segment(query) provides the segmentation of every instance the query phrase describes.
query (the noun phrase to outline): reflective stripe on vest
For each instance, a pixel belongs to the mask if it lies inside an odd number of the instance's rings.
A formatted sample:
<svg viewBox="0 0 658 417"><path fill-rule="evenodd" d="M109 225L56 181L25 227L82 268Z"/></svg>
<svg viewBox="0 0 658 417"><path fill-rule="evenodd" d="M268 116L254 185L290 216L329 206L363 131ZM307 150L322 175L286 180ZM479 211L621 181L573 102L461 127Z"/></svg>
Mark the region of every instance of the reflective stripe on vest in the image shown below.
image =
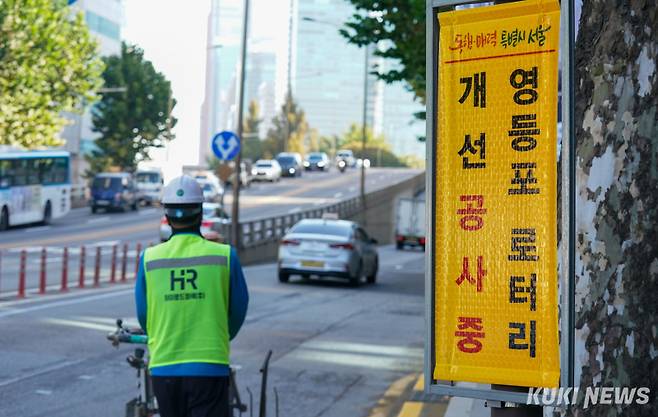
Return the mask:
<svg viewBox="0 0 658 417"><path fill-rule="evenodd" d="M229 296L230 264L230 246L210 242L197 235L182 234L173 236L169 241L146 250L144 256L147 299L147 326L150 357L149 367L154 367L194 362L222 364L229 364L228 300Z"/></svg>

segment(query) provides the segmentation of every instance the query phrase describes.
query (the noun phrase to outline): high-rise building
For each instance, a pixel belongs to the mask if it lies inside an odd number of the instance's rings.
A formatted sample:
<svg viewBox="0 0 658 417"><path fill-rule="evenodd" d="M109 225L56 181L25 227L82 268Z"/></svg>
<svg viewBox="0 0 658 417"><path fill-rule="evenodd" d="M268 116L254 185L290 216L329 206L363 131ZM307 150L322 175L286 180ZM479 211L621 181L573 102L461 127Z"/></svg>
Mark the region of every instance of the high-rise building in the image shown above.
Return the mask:
<svg viewBox="0 0 658 417"><path fill-rule="evenodd" d="M124 19L123 0L78 0L71 5L72 12L82 12L91 34L98 40L100 54L105 56L119 54L121 50L121 29ZM91 113L89 109L83 114L66 114L67 118L72 122L64 128L61 137L66 141L65 149L71 153L72 180L76 186L84 183L82 176L87 167L84 155L94 150L94 141L99 135L92 131Z"/></svg>
<svg viewBox="0 0 658 417"><path fill-rule="evenodd" d="M202 107L199 164L205 164L210 153L210 141L215 134L223 130L236 130L238 84L240 67L241 39L243 19L243 0L213 0L208 25L207 58L205 99ZM245 88L245 112L251 100L256 100L259 104L262 119L261 132L264 135L277 107L282 102L283 92L277 91L278 80L283 77L282 62L287 57L276 52L276 38L278 31L270 29L282 20L262 13L269 0L251 0Z"/></svg>
<svg viewBox="0 0 658 417"><path fill-rule="evenodd" d="M416 138L424 135L424 123L416 121L413 114L424 109L423 105L414 101L413 94L405 89L403 83L387 84L372 75L365 76L366 50L348 43L337 31L355 12L354 7L344 0L296 0L293 10L292 71L293 95L305 112L310 126L318 130L321 135L340 135L346 132L351 124L363 124L364 82L368 83L368 92L366 112L366 123L375 133L384 135L397 155L414 155L420 157L424 155L425 147ZM378 70L385 71L394 63L372 55L375 47L371 45L369 49L368 66L370 72L377 66Z"/></svg>

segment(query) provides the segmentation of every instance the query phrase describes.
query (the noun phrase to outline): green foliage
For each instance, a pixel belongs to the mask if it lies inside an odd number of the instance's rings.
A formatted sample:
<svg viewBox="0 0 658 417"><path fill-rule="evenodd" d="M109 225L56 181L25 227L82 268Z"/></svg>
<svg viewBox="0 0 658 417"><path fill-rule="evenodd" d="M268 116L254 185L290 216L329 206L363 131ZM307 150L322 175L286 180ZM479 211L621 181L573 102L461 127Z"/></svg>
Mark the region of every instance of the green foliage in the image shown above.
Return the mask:
<svg viewBox="0 0 658 417"><path fill-rule="evenodd" d="M348 0L358 11L345 24L345 28L339 32L351 43L361 46L371 44L386 45L375 51L375 55L390 59L399 64L396 68L383 72L378 70L376 73L379 78L389 83L400 81L405 81L416 97L424 103L426 87L425 82L425 47L426 39L425 16L425 0ZM424 119L424 114L418 114L417 117Z"/></svg>
<svg viewBox="0 0 658 417"><path fill-rule="evenodd" d="M348 130L339 141L338 146L345 149L351 149L356 157L369 159L372 167L407 167L405 162L392 153L390 146L383 135L375 136L371 128L366 128L366 140L365 149L362 150L362 141L363 135L362 126L354 124L352 124Z"/></svg>
<svg viewBox="0 0 658 417"><path fill-rule="evenodd" d="M149 160L149 149L162 147L169 141L174 139L174 135L169 132L178 121L170 114L177 101L171 95L171 85L162 73L157 72L150 61L144 59L143 51L136 46L123 43L120 56L113 56L104 58L106 69L103 74L105 85L109 88L125 88L125 92L109 91L103 94L102 98L93 111L93 130L102 136L94 142L98 148L86 157L92 168L86 175L113 167L128 171L135 171L138 161Z"/></svg>
<svg viewBox="0 0 658 417"><path fill-rule="evenodd" d="M80 111L85 103L95 101L94 93L101 85L102 62L98 57L97 44L90 34L81 13L73 17L64 0L0 0L0 144L19 146L30 149L61 145L58 135L66 123L63 112Z"/></svg>
<svg viewBox="0 0 658 417"><path fill-rule="evenodd" d="M247 116L244 122L242 148L242 158L249 159L256 161L262 157L263 149L263 145L259 135L259 128L262 121L260 114L258 103L255 100L250 102Z"/></svg>
<svg viewBox="0 0 658 417"><path fill-rule="evenodd" d="M305 153L305 138L309 130L309 128L304 111L300 108L294 100L290 91L289 91L286 97L286 102L282 105L280 113L272 119L272 126L269 130L266 139L263 144L263 156L269 158L276 156L277 153L285 151L294 152Z"/></svg>

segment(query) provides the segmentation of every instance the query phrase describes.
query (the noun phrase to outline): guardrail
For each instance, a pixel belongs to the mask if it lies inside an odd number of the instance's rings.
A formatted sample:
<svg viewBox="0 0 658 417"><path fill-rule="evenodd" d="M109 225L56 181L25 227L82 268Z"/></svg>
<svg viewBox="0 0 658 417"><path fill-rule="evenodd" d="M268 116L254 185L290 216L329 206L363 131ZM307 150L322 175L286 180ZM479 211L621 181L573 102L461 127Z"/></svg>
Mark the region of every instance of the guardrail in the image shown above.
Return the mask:
<svg viewBox="0 0 658 417"><path fill-rule="evenodd" d="M392 243L394 232L394 214L397 198L407 194L410 198L425 187L425 173L423 172L408 179L383 189L366 194L365 208L361 206L361 198L357 197L331 204L295 213L240 222L239 239L241 245L237 248L243 265L274 260L278 249L278 244L289 228L302 219L309 218L321 218L324 213L336 213L340 219L357 220L364 224L360 215L364 214L366 230L381 243ZM221 225L220 232L223 236L231 236L232 224Z"/></svg>

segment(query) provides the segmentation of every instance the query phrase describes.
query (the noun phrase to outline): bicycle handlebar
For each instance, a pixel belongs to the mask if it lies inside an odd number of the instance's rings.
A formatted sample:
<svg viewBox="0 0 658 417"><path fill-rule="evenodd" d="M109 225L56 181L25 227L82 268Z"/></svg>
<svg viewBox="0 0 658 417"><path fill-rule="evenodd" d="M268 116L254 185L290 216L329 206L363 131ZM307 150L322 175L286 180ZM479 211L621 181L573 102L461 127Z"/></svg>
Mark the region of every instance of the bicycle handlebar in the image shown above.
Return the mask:
<svg viewBox="0 0 658 417"><path fill-rule="evenodd" d="M117 329L113 332L107 334L106 338L111 341L113 346L117 347L120 343L141 344L148 344L148 336L144 334L143 330L138 328L134 329L131 329L124 327L121 319L117 319Z"/></svg>

